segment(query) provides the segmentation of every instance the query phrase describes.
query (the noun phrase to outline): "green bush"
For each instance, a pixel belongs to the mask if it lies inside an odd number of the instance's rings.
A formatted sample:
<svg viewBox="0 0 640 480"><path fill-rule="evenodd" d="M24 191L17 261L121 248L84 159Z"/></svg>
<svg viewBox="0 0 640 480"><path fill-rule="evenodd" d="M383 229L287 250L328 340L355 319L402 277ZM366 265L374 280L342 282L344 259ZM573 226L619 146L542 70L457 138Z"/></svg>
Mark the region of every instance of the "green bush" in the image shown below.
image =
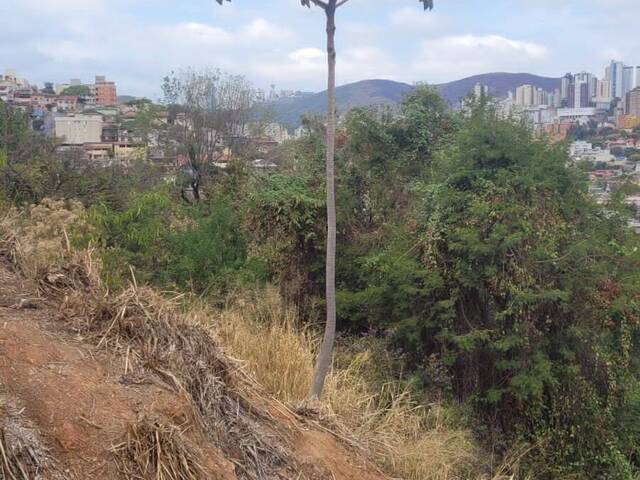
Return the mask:
<svg viewBox="0 0 640 480"><path fill-rule="evenodd" d="M260 281L264 276L264 270L260 261L247 259L247 244L242 234L238 217L225 198L214 198L193 207L177 202L164 190L157 190L133 196L124 211L117 211L105 205L94 207L90 213L90 222L95 229L81 240L85 243L97 243L101 248L105 281L113 288L120 288L130 275L128 265L132 266L139 281L152 283L167 288L191 289L196 292L212 294L224 292L236 282L244 283Z"/></svg>

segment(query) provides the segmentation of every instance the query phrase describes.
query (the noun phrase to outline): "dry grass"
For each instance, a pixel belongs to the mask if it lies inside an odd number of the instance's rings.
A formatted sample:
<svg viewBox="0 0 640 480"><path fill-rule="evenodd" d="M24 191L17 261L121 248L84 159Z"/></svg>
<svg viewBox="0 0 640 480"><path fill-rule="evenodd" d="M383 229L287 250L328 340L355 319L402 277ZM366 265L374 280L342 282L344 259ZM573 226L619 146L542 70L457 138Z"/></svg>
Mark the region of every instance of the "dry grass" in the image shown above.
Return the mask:
<svg viewBox="0 0 640 480"><path fill-rule="evenodd" d="M19 480L29 480L36 477L40 469L40 461L32 450L27 445L23 445L19 440L10 444L7 439L6 433L4 429L0 429L0 478L4 479Z"/></svg>
<svg viewBox="0 0 640 480"><path fill-rule="evenodd" d="M0 259L3 259L9 263L15 264L17 260L16 256L17 252L17 241L18 227L17 227L20 216L17 211L11 209L1 212L0 213Z"/></svg>
<svg viewBox="0 0 640 480"><path fill-rule="evenodd" d="M32 480L46 477L52 480L67 480L66 476L57 469L54 461L50 458L49 453L44 447L40 439L37 431L28 424L21 414L24 408L19 408L5 397L0 396L0 480Z"/></svg>
<svg viewBox="0 0 640 480"><path fill-rule="evenodd" d="M249 399L254 393L251 383L244 379L244 374L236 363L226 357L208 332L194 318L184 314L181 308L182 295L170 300L153 289L134 285L117 295L107 293L93 270L96 266L89 252L70 258L65 268L44 274L39 286L48 298L58 296L65 321L70 322L77 333L98 346L127 357L128 369L154 373L168 385L188 398L193 406L195 424L210 437L241 470L240 478L254 479L267 478L293 462L289 457L287 434L265 413L254 407Z"/></svg>
<svg viewBox="0 0 640 480"><path fill-rule="evenodd" d="M480 453L469 431L450 427L445 421L442 408L437 405L427 408L417 405L409 394L392 381L382 385L372 385L366 374L367 369L375 368L376 359L367 352L355 357L345 368L332 370L327 378L323 401L321 420L352 439L391 476L411 480L444 480L464 478L478 478ZM243 360L250 371L263 386L283 402L294 405L305 401L312 372L317 339L310 331L299 328L294 309L282 302L275 289L270 288L243 299L239 299L221 313L217 331L222 343L232 355Z"/></svg>
<svg viewBox="0 0 640 480"><path fill-rule="evenodd" d="M119 444L113 446L113 451L116 456L120 471L126 478L139 480L200 480L206 477L205 471L198 462L198 455L190 446L188 441L178 427L166 425L144 419L133 425L129 426L125 440Z"/></svg>
<svg viewBox="0 0 640 480"><path fill-rule="evenodd" d="M0 249L1 255L19 267L22 272L29 278L37 277L41 272L63 263L70 250L68 234L69 229L80 222L83 211L82 205L77 202L68 203L60 200L45 199L38 205L32 205L25 212L19 212L14 209L9 209L0 215Z"/></svg>
<svg viewBox="0 0 640 480"><path fill-rule="evenodd" d="M306 398L314 366L312 353L315 348L315 338L310 331L298 328L296 310L282 303L274 288L268 288L263 295L257 293L247 298L238 299L232 306L220 312L215 330L223 346L227 347L229 353L244 362L260 384L278 399L287 404L296 404Z"/></svg>

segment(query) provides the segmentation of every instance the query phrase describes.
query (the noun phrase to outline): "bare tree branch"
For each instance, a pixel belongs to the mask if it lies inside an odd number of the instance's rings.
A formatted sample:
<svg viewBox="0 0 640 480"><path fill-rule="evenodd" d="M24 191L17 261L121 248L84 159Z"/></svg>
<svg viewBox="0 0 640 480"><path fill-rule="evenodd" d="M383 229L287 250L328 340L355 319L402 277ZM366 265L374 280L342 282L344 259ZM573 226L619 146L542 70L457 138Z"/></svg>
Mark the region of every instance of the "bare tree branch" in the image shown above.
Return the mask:
<svg viewBox="0 0 640 480"><path fill-rule="evenodd" d="M315 5L320 7L326 11L329 5L325 2L321 0L301 0L301 4L304 6L310 7L312 2Z"/></svg>

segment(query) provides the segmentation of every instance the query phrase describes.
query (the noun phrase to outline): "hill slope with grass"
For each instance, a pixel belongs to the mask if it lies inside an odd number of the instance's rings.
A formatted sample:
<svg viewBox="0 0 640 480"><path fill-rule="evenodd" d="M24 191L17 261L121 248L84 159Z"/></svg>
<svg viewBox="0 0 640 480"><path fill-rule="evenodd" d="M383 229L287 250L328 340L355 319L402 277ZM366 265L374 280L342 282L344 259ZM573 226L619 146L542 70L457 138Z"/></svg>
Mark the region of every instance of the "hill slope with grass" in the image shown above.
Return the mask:
<svg viewBox="0 0 640 480"><path fill-rule="evenodd" d="M240 365L227 357L202 325L179 314L175 304L149 289L133 287L119 296L109 296L95 281L88 257L78 257L65 268L44 274L37 287L8 268L6 264L0 265L3 301L0 311L0 342L2 346L0 376L2 380L0 438L6 458L1 470L4 478L35 478L36 472L45 472L48 479L121 479L142 478L189 479L298 478L321 479L325 478L379 480L387 477L339 440L340 435L297 413L270 397L244 372Z"/></svg>

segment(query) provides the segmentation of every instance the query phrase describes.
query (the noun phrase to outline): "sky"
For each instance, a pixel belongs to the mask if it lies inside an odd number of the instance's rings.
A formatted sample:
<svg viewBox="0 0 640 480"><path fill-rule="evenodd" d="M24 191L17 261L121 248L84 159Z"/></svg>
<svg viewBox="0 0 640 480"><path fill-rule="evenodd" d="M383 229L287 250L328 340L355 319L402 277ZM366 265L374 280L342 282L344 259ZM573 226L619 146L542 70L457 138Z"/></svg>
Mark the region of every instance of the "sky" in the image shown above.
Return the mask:
<svg viewBox="0 0 640 480"><path fill-rule="evenodd" d="M45 81L64 83L75 77L91 84L95 74L103 74L118 84L118 93L158 98L163 76L190 67L197 69L218 68L229 73L245 75L256 87L313 91L325 89L324 16L318 8L304 9L298 0L235 0L220 7L214 0L0 0L0 72L9 67L39 86ZM439 83L493 71L525 72L558 77L567 72L590 71L600 77L611 58L640 65L640 0L435 0L435 10L424 13L418 0L351 0L337 12L338 84L373 78L410 82Z"/></svg>

